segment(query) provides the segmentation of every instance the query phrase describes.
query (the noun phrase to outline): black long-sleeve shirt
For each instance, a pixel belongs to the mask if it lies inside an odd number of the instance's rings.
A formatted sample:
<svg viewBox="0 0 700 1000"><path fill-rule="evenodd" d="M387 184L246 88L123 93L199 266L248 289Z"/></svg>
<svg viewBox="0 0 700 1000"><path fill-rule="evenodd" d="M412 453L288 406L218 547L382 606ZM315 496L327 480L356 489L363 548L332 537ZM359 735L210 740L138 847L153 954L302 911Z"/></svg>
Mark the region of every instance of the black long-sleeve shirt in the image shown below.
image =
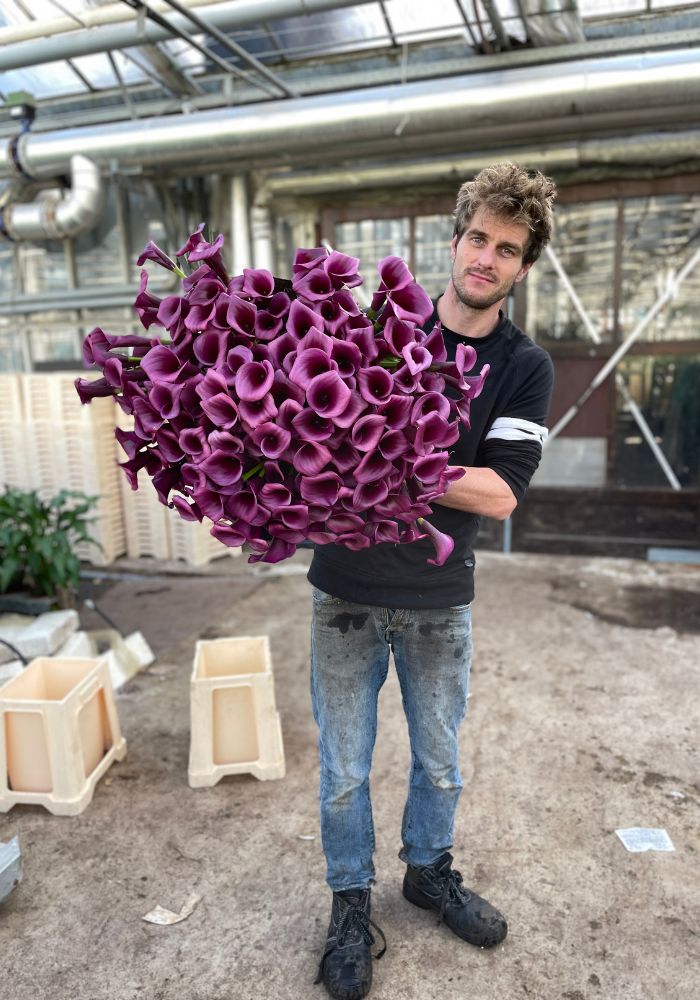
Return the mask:
<svg viewBox="0 0 700 1000"><path fill-rule="evenodd" d="M472 374L478 373L485 363L491 366L481 394L471 404L471 429L461 428L459 440L450 450L450 465L485 467L493 469L509 486L520 502L540 461L553 382L553 367L549 355L502 314L493 332L482 338L463 337L443 327L448 360L454 360L458 343L473 345L478 355ZM430 522L454 538L454 550L442 568L426 562L435 552L429 538L406 544L383 543L355 552L341 545L316 545L308 579L313 585L326 592L352 602L394 608L441 608L471 603L474 595L474 547L480 520L479 515L434 503ZM424 328L429 332L437 321L437 309Z"/></svg>

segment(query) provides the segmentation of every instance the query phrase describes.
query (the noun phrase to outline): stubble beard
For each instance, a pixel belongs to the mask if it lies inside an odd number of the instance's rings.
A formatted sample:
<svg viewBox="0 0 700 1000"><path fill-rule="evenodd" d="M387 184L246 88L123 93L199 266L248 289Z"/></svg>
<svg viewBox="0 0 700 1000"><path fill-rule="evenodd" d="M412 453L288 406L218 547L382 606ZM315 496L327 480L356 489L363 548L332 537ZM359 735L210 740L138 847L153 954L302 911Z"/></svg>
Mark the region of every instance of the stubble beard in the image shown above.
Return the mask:
<svg viewBox="0 0 700 1000"><path fill-rule="evenodd" d="M492 291L485 291L483 296L476 297L468 292L464 285L461 274L457 273L456 264L453 264L452 275L452 284L456 295L462 304L472 309L482 311L488 309L506 297L510 292L515 282L507 286L496 284Z"/></svg>

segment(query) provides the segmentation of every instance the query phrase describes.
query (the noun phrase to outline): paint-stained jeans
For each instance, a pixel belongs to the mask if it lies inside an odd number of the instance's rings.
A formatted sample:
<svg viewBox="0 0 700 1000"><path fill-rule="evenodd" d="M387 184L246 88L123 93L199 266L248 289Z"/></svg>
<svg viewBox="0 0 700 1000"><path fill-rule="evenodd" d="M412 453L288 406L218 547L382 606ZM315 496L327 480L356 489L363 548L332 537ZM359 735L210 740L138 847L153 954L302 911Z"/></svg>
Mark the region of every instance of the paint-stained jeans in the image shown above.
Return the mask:
<svg viewBox="0 0 700 1000"><path fill-rule="evenodd" d="M462 785L458 762L458 729L466 711L472 643L470 606L466 605L440 610L394 610L345 602L314 588L311 654L311 688L314 716L319 727L321 828L329 885L333 891L370 885L374 878L373 854L375 843L368 779L376 733L378 695L388 673L389 653L393 651L411 743L411 763L408 794L403 816L401 859L414 866L430 865L452 845L454 816Z"/></svg>

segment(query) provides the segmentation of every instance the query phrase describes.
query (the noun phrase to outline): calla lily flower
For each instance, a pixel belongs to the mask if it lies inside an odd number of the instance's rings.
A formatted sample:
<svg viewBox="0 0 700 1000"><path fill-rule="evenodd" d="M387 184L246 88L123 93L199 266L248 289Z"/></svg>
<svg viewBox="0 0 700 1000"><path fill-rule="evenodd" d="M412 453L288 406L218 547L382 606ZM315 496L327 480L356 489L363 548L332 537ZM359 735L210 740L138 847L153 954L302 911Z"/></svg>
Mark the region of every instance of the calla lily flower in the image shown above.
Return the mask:
<svg viewBox="0 0 700 1000"><path fill-rule="evenodd" d="M172 496L168 506L175 508L183 519L190 521L196 521L201 522L204 516L195 501L190 502L185 497L176 494Z"/></svg>
<svg viewBox="0 0 700 1000"><path fill-rule="evenodd" d="M325 446L316 441L306 441L296 450L292 458L292 464L295 470L305 476L312 476L318 474L331 462L332 456L330 450Z"/></svg>
<svg viewBox="0 0 700 1000"><path fill-rule="evenodd" d="M241 291L247 296L267 298L273 294L275 283L273 275L268 271L264 269L257 269L245 268L243 271L243 282Z"/></svg>
<svg viewBox="0 0 700 1000"><path fill-rule="evenodd" d="M329 371L313 377L306 386L306 396L309 406L318 414L323 417L335 417L344 411L351 399L351 391L341 378L337 371Z"/></svg>
<svg viewBox="0 0 700 1000"><path fill-rule="evenodd" d="M166 382L176 382L185 368L175 353L168 347L161 345L152 348L141 362L141 367L153 383Z"/></svg>
<svg viewBox="0 0 700 1000"><path fill-rule="evenodd" d="M158 323L158 312L163 300L147 292L148 273L143 269L141 276L139 292L134 303L134 307L144 328L149 328L153 323Z"/></svg>
<svg viewBox="0 0 700 1000"><path fill-rule="evenodd" d="M414 280L412 275L405 262L401 257L390 255L381 260L377 266L378 271L383 289L393 293L410 285Z"/></svg>
<svg viewBox="0 0 700 1000"><path fill-rule="evenodd" d="M229 486L239 481L243 473L241 459L218 448L200 463L200 467L213 483L220 486Z"/></svg>
<svg viewBox="0 0 700 1000"><path fill-rule="evenodd" d="M333 251L323 261L323 269L329 277L335 290L345 287L353 287L362 283L362 279L358 272L360 262L358 258L346 255L337 251Z"/></svg>
<svg viewBox="0 0 700 1000"><path fill-rule="evenodd" d="M434 306L431 299L424 290L414 283L396 291L392 291L389 295L389 300L394 313L398 319L419 324L425 323L432 314Z"/></svg>
<svg viewBox="0 0 700 1000"><path fill-rule="evenodd" d="M375 449L384 431L386 423L386 417L378 414L369 414L359 419L354 425L351 432L351 440L353 445L358 451L367 452Z"/></svg>
<svg viewBox="0 0 700 1000"><path fill-rule="evenodd" d="M372 482L358 483L353 492L353 503L354 509L364 511L385 500L388 494L388 487L385 481L370 481Z"/></svg>
<svg viewBox="0 0 700 1000"><path fill-rule="evenodd" d="M257 362L251 361L243 364L236 373L235 380L235 389L240 399L249 402L259 401L268 393L273 383L274 373L272 364L268 361Z"/></svg>
<svg viewBox="0 0 700 1000"><path fill-rule="evenodd" d="M81 402L84 405L90 403L94 398L110 396L114 396L116 392L115 387L105 378L94 380L90 380L77 378L74 383Z"/></svg>
<svg viewBox="0 0 700 1000"><path fill-rule="evenodd" d="M238 408L236 404L227 393L222 392L202 400L202 409L213 423L218 427L228 429L234 426L238 420Z"/></svg>
<svg viewBox="0 0 700 1000"><path fill-rule="evenodd" d="M433 363L432 355L423 347L416 343L408 344L402 349L401 354L405 361L410 373L414 375L424 371Z"/></svg>
<svg viewBox="0 0 700 1000"><path fill-rule="evenodd" d="M454 541L451 537L437 529L424 518L420 517L417 521L419 528L429 536L435 547L436 555L435 559L428 559L429 564L442 567L452 553L454 546Z"/></svg>
<svg viewBox="0 0 700 1000"><path fill-rule="evenodd" d="M320 266L324 258L328 257L328 252L324 247L318 248L298 248L295 252L292 269L294 275Z"/></svg>
<svg viewBox="0 0 700 1000"><path fill-rule="evenodd" d="M257 308L254 304L247 301L236 295L231 295L227 311L227 319L232 329L241 334L253 338L256 332L256 324Z"/></svg>
<svg viewBox="0 0 700 1000"><path fill-rule="evenodd" d="M321 442L331 437L334 428L331 420L318 414L311 409L305 408L292 418L291 423L294 431L298 437L305 441Z"/></svg>
<svg viewBox="0 0 700 1000"><path fill-rule="evenodd" d="M309 385L314 378L322 374L337 370L337 364L322 350L318 348L310 348L298 353L289 373L290 380L300 385L304 390L308 390Z"/></svg>
<svg viewBox="0 0 700 1000"><path fill-rule="evenodd" d="M300 476L299 489L302 498L312 503L327 507L332 507L338 497L342 482L339 476L331 471L311 476Z"/></svg>
<svg viewBox="0 0 700 1000"><path fill-rule="evenodd" d="M291 440L291 435L289 431L270 422L266 422L257 426L251 434L251 439L258 447L265 457L275 459L280 458L289 447Z"/></svg>
<svg viewBox="0 0 700 1000"><path fill-rule="evenodd" d="M354 478L357 483L364 484L377 481L382 479L390 473L392 466L390 462L377 452L369 452L364 455L354 471Z"/></svg>
<svg viewBox="0 0 700 1000"><path fill-rule="evenodd" d="M313 302L317 302L328 298L334 294L334 287L330 276L324 270L313 269L296 274L293 279L293 290L303 299Z"/></svg>
<svg viewBox="0 0 700 1000"><path fill-rule="evenodd" d="M394 382L393 376L385 369L378 366L373 366L368 368L362 368L357 372L359 392L364 400L371 403L386 403L392 394Z"/></svg>
<svg viewBox="0 0 700 1000"><path fill-rule="evenodd" d="M161 266L184 277L183 273L173 260L169 257L151 240L147 243L136 261L137 266L140 267L144 264L146 260L153 260Z"/></svg>
<svg viewBox="0 0 700 1000"><path fill-rule="evenodd" d="M312 329L320 330L323 325L323 320L322 316L296 298L291 304L287 321L287 332L289 333L299 341Z"/></svg>

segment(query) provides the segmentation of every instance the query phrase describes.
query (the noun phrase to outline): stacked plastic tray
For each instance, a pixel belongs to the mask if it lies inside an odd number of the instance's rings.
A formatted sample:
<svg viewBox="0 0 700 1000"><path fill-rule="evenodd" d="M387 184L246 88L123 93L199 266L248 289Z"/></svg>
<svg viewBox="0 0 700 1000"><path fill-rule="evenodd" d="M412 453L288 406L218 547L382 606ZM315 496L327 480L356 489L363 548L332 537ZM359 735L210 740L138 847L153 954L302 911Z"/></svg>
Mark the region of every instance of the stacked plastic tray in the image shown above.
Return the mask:
<svg viewBox="0 0 700 1000"><path fill-rule="evenodd" d="M27 460L27 446L21 376L17 374L0 374L0 488L6 485L25 490L31 488L32 482L29 464Z"/></svg>
<svg viewBox="0 0 700 1000"><path fill-rule="evenodd" d="M26 374L21 376L30 485L44 496L54 495L62 489L77 490L98 498L89 533L96 544L81 543L75 552L78 556L97 565L107 565L126 551L126 537L119 481L122 474L117 466L118 450L114 435L116 404L109 398L98 398L89 406L81 405L74 387L75 374Z"/></svg>

